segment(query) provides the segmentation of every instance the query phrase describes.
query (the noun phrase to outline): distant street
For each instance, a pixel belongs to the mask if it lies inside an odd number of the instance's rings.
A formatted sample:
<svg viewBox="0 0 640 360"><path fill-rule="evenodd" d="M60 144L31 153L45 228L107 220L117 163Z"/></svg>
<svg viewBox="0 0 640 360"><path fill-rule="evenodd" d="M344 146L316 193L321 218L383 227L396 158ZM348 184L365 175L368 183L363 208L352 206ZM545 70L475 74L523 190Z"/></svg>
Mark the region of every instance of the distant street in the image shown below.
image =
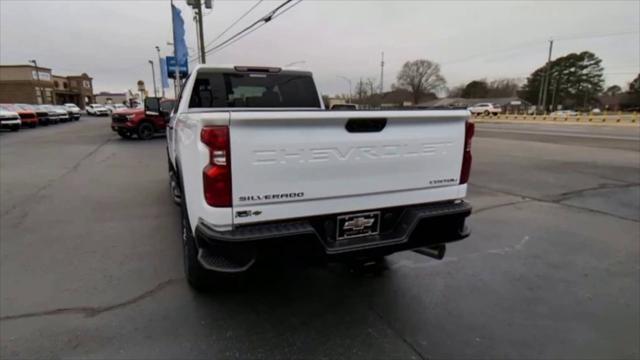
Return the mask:
<svg viewBox="0 0 640 360"><path fill-rule="evenodd" d="M84 117L78 122L12 133L0 132L0 358L208 358L215 359L332 358L407 359L456 358L638 358L640 354L640 272L640 128L598 126L478 124L473 146L473 165L469 199L475 210L469 221L473 236L449 247L444 261L437 261L407 251L388 257L388 270L380 275L356 274L344 266L308 267L292 263L255 272L235 291L202 295L191 292L183 277L178 208L169 200L164 137L149 141L123 140L110 130L108 118Z"/></svg>

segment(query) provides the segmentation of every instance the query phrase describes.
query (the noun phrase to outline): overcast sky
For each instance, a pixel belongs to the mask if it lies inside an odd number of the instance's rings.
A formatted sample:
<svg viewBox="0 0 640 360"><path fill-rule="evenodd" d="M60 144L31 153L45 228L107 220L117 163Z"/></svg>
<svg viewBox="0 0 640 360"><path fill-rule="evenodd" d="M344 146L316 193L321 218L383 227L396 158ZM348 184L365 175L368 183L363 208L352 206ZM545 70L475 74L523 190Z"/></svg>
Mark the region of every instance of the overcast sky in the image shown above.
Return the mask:
<svg viewBox="0 0 640 360"><path fill-rule="evenodd" d="M640 70L640 1L335 1L305 0L280 17L232 45L207 57L208 63L282 66L297 61L305 61L299 67L313 71L321 91L328 94L348 93L348 84L338 76L351 78L354 84L360 78L372 77L379 81L381 51L385 51L384 86L389 89L404 61L424 58L439 62L449 87L482 78L491 79L507 77L524 78L546 60L549 38L555 38L553 58L572 52L590 50L603 60L607 85L618 84L624 87ZM172 40L169 0L67 1L0 0L0 64L24 64L35 57L40 65L52 68L54 73L65 75L85 72L94 78L94 91L123 91L134 88L139 78L151 85L149 59L157 61L155 46L159 45L164 56L173 51L167 42ZM204 21L206 42L212 39L259 0L235 1L214 0L214 9L206 14ZM283 1L264 1L220 40L258 19ZM175 0L185 17L188 44L195 48L196 38L191 9L181 0Z"/></svg>

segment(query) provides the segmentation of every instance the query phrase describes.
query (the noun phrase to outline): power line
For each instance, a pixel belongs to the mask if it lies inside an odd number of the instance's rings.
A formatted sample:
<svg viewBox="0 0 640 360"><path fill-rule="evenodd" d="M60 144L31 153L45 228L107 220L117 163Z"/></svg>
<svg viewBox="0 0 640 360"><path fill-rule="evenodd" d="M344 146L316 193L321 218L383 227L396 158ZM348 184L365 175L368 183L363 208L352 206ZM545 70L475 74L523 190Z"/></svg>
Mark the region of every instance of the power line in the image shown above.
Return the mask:
<svg viewBox="0 0 640 360"><path fill-rule="evenodd" d="M209 47L211 45L225 34L234 26L245 17L259 5L265 0L260 0L256 3L239 17L216 37L208 43L205 47Z"/></svg>
<svg viewBox="0 0 640 360"><path fill-rule="evenodd" d="M211 48L204 53L209 54L218 51L234 43L263 26L267 23L275 19L283 14L301 2L303 0L298 0L290 6L284 10L278 13L277 12L281 9L288 4L293 2L295 0L287 0L261 18L225 40Z"/></svg>
<svg viewBox="0 0 640 360"><path fill-rule="evenodd" d="M530 41L518 44L505 48L501 48L487 52L479 53L466 57L443 62L440 65L449 65L464 62L491 55L508 52L521 49L534 45L542 45L542 41L547 41L548 39L544 40L540 39L541 40ZM577 34L560 37L552 37L553 39L558 41L577 40L595 38L601 38L621 36L635 34L640 34L638 31L623 31L625 32L620 32L600 34Z"/></svg>

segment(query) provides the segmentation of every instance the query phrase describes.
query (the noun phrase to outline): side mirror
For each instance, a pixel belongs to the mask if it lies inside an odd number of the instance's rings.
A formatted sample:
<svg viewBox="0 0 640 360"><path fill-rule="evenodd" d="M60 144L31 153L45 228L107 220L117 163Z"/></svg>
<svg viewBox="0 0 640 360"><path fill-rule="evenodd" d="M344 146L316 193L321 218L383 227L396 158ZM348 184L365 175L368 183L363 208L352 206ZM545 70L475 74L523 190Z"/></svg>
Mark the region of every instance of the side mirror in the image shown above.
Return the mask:
<svg viewBox="0 0 640 360"><path fill-rule="evenodd" d="M160 112L160 99L158 98L153 97L149 97L144 99L144 106L145 112L147 112L159 114Z"/></svg>

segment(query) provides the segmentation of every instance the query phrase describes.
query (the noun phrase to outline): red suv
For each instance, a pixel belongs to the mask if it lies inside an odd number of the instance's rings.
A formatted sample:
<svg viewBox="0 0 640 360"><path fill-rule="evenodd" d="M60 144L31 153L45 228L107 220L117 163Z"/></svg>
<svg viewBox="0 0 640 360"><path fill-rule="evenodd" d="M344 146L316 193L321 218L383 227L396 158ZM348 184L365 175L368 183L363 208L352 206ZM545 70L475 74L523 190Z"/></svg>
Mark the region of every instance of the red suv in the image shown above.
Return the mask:
<svg viewBox="0 0 640 360"><path fill-rule="evenodd" d="M164 133L169 119L169 115L175 103L174 99L158 99L160 104L160 113L147 111L143 108L136 108L124 109L113 112L112 117L111 129L119 134L123 138L128 139L134 136L134 135L143 140L148 140L152 138L157 134Z"/></svg>

